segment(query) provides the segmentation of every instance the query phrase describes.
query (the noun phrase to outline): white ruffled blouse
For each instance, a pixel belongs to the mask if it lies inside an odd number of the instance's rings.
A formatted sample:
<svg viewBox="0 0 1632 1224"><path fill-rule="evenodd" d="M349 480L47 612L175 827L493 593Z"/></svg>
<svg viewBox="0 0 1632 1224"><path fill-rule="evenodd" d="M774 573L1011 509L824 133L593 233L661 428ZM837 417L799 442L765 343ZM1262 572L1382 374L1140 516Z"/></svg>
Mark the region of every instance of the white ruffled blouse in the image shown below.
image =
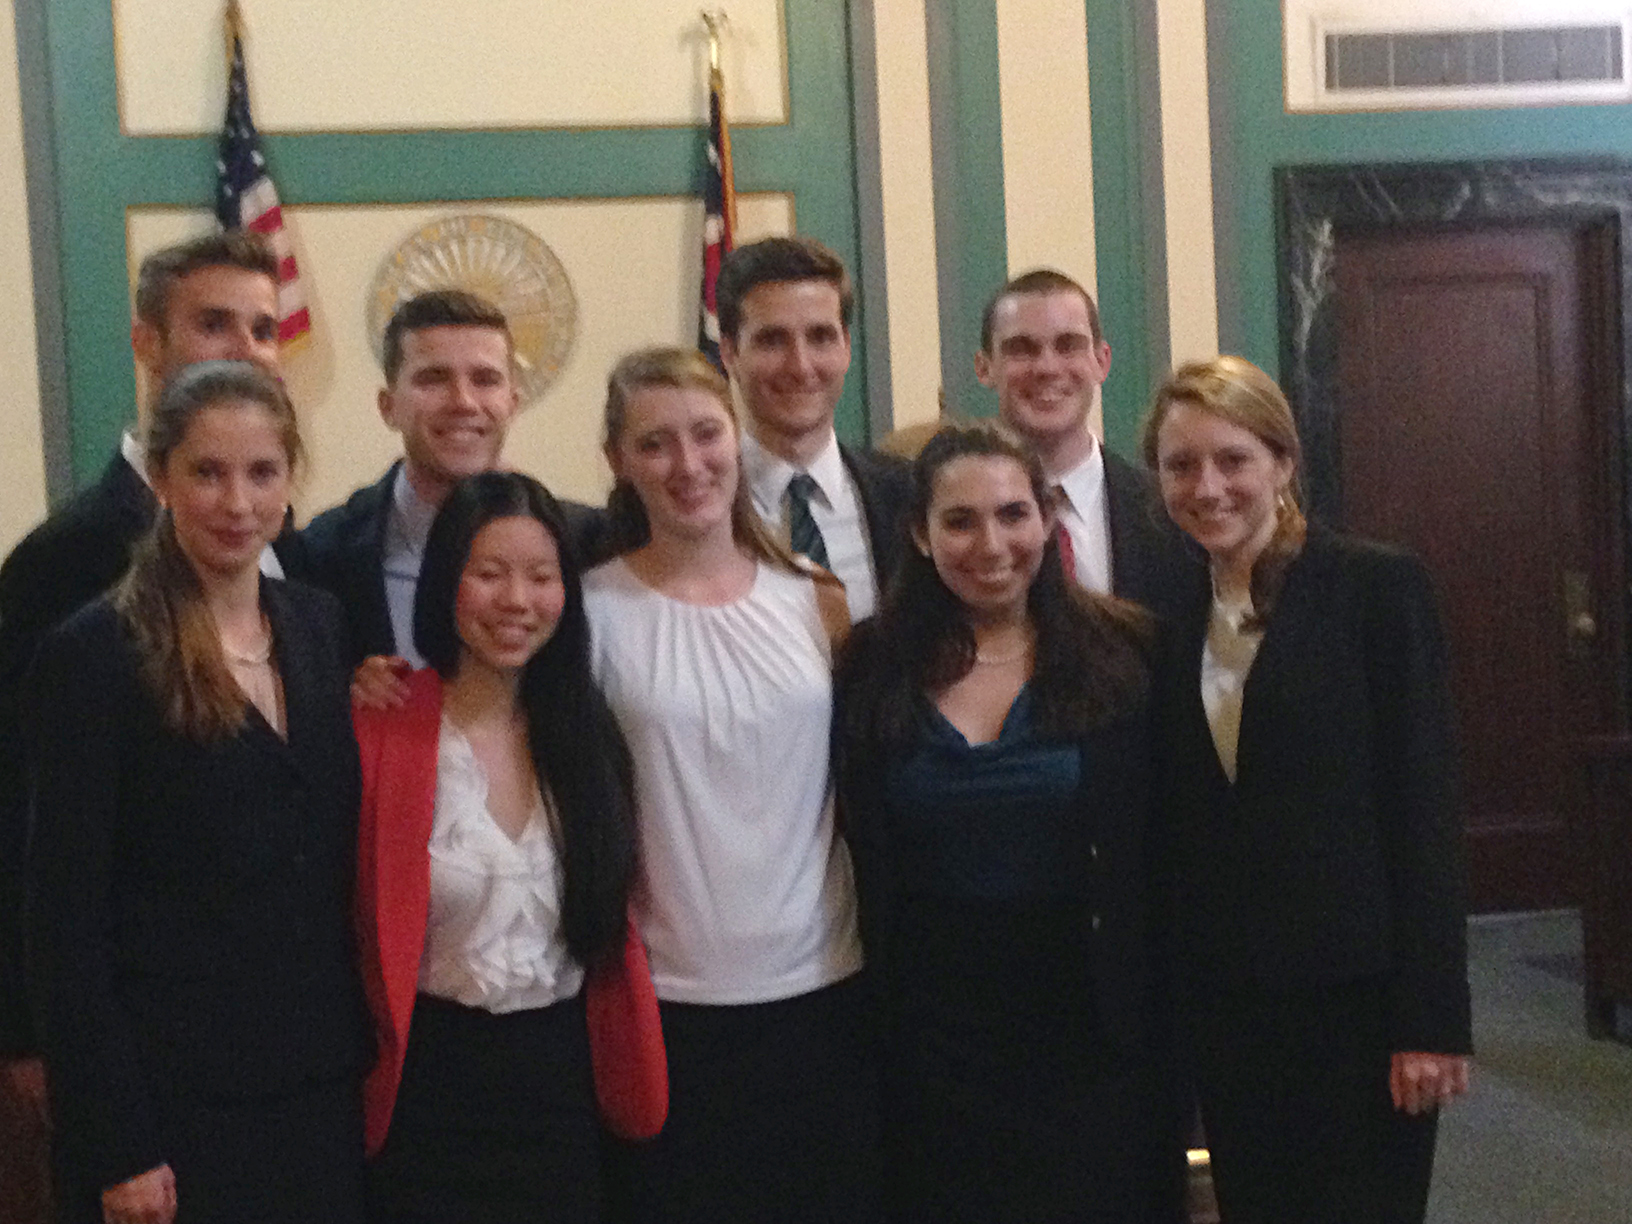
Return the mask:
<svg viewBox="0 0 1632 1224"><path fill-rule="evenodd" d="M426 940L418 982L420 992L497 1014L542 1007L575 996L582 986L583 972L567 951L560 927L564 875L548 811L541 799L520 837L513 840L495 821L487 808L487 777L467 738L445 717L440 730L434 823L430 843L430 896Z"/></svg>

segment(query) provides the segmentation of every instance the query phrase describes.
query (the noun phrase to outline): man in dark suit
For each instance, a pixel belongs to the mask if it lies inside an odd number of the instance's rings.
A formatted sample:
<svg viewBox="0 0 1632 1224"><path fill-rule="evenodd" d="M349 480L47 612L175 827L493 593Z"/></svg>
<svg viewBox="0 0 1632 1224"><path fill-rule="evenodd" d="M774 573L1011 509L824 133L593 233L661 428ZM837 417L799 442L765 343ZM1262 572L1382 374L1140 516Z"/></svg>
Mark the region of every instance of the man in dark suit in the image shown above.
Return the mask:
<svg viewBox="0 0 1632 1224"><path fill-rule="evenodd" d="M905 543L903 521L911 493L909 469L898 458L855 451L837 442L833 417L851 357L849 325L853 308L852 280L839 257L820 243L801 237L774 237L736 249L722 265L716 288L721 360L738 391L748 419L742 442L743 473L761 517L799 552L833 572L844 584L853 622L870 615Z"/></svg>
<svg viewBox="0 0 1632 1224"><path fill-rule="evenodd" d="M1165 616L1172 616L1195 588L1201 566L1162 509L1151 478L1104 447L1089 427L1089 416L1112 359L1094 300L1081 285L1058 271L1040 268L1012 279L993 296L984 312L975 368L980 381L997 392L1001 419L1034 446L1055 489L1062 550L1082 586L1138 602Z"/></svg>
<svg viewBox="0 0 1632 1224"><path fill-rule="evenodd" d="M512 336L504 313L487 300L462 290L444 289L424 292L400 304L387 325L383 343L385 384L378 394L378 409L386 425L403 437L403 456L378 481L355 492L347 501L318 515L305 529L278 542L278 553L289 575L329 590L339 597L348 616L347 659L353 668L370 656L392 657L400 667L424 665L413 643L413 603L424 545L437 509L459 479L498 467L505 437L519 407ZM598 511L563 503L580 557L593 550L601 525Z"/></svg>
<svg viewBox="0 0 1632 1224"><path fill-rule="evenodd" d="M7 1108L23 1102L43 1118L44 1076L24 1002L20 925L21 871L26 838L25 735L31 721L23 682L40 639L68 615L112 586L126 570L133 546L151 525L157 505L147 484L139 438L147 419L149 399L170 375L187 364L210 359L246 359L275 370L278 364L278 262L269 247L254 234L211 234L152 253L138 271L131 338L146 393L138 398L136 430L126 433L99 480L64 503L15 547L0 568L0 1097Z"/></svg>

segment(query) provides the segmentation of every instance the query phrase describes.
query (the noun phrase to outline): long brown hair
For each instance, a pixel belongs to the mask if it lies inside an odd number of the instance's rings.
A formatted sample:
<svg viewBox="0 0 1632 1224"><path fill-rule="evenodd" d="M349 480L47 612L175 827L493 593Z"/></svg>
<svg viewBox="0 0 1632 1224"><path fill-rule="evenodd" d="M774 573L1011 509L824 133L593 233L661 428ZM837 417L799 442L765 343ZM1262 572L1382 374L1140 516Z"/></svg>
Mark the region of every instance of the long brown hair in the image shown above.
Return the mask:
<svg viewBox="0 0 1632 1224"><path fill-rule="evenodd" d="M739 430L727 381L697 349L663 346L634 351L619 359L609 375L604 418L604 443L609 455L617 448L626 427L629 405L639 391L655 388L702 391L716 396L735 430ZM738 480L731 507L732 532L736 544L755 559L791 573L803 575L809 573L768 530L755 507L739 461ZM607 501L614 550L618 553L630 552L650 541L650 524L643 504L631 483L619 477ZM838 581L819 569L812 576L821 581Z"/></svg>
<svg viewBox="0 0 1632 1224"><path fill-rule="evenodd" d="M246 698L229 671L198 575L180 546L169 510L160 510L151 529L134 551L131 567L114 592L113 602L136 646L145 681L159 703L167 728L202 743L227 738L242 728L247 711ZM292 472L300 463L303 452L292 405L277 378L248 362L211 361L186 366L167 382L158 398L144 442L147 471L162 472L202 411L221 404L247 402L264 409L275 425Z"/></svg>
<svg viewBox="0 0 1632 1224"><path fill-rule="evenodd" d="M943 581L932 560L921 548L907 548L868 631L859 630L839 663L849 696L839 722L847 737L903 749L916 735L922 695L955 684L976 666L976 642L967 609ZM1136 709L1148 692L1152 622L1136 605L1087 591L1066 578L1055 538L1050 535L1027 597L1027 609L1037 636L1032 682L1040 733L1052 739L1073 740ZM1022 468L1040 509L1048 505L1049 486L1036 453L1008 428L993 420L943 426L925 446L914 463L909 526L925 533L938 475L952 461L968 456L1009 458Z"/></svg>
<svg viewBox="0 0 1632 1224"><path fill-rule="evenodd" d="M1289 460L1294 477L1276 505L1276 525L1270 540L1254 562L1250 580L1252 612L1246 627L1263 628L1279 596L1287 570L1302 550L1308 526L1299 504L1297 475L1301 459L1301 447L1291 407L1280 387L1263 370L1240 356L1226 355L1177 367L1157 389L1142 429L1141 450L1148 469L1159 475L1159 432L1172 408L1185 404L1253 434L1277 459Z"/></svg>

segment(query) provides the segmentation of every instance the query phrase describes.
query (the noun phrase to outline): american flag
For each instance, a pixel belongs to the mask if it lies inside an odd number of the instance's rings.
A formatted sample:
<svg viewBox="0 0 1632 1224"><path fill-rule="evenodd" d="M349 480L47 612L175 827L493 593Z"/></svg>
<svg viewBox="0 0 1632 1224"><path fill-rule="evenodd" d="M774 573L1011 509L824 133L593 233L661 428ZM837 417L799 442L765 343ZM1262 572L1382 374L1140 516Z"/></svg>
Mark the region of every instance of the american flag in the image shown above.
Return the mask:
<svg viewBox="0 0 1632 1224"><path fill-rule="evenodd" d="M711 68L709 80L709 129L704 197L705 210L703 260L698 347L717 367L721 366L719 347L720 331L716 308L716 286L721 264L733 248L735 203L729 132L724 115L723 75L717 66Z"/></svg>
<svg viewBox="0 0 1632 1224"><path fill-rule="evenodd" d="M246 229L265 236L280 260L279 315L279 340L286 344L310 330L310 319L293 252L283 226L279 199L259 146L259 139L251 115L242 30L235 1L227 11L227 31L230 44L229 85L224 123L218 146L216 215L224 229Z"/></svg>

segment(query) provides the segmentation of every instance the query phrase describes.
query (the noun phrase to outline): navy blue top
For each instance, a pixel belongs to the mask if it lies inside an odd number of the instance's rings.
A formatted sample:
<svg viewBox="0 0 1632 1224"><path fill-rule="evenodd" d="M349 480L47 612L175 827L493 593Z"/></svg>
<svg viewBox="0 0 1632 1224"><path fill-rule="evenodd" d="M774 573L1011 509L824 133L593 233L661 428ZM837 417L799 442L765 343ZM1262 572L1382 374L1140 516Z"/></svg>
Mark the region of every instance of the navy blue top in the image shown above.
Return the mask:
<svg viewBox="0 0 1632 1224"><path fill-rule="evenodd" d="M932 703L926 702L921 742L910 754L891 763L886 772L884 796L904 891L949 900L1031 902L1086 899L1091 830L1085 827L1076 797L1082 780L1080 753L1077 744L1040 741L1033 730L1030 685L1021 688L994 742L971 745Z"/></svg>

